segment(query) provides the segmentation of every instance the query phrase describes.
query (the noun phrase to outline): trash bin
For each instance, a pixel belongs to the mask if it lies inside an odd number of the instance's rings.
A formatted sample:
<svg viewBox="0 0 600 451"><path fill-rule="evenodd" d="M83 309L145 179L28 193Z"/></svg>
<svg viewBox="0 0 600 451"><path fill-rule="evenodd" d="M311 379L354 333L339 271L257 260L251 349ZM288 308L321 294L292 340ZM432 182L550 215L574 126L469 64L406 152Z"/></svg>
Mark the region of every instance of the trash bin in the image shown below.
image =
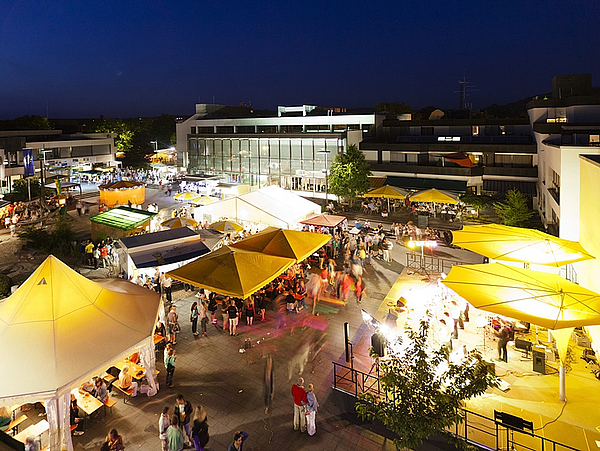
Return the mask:
<svg viewBox="0 0 600 451"><path fill-rule="evenodd" d="M534 346L532 350L533 360L533 371L541 374L545 374L545 365L546 359L545 348L538 346Z"/></svg>

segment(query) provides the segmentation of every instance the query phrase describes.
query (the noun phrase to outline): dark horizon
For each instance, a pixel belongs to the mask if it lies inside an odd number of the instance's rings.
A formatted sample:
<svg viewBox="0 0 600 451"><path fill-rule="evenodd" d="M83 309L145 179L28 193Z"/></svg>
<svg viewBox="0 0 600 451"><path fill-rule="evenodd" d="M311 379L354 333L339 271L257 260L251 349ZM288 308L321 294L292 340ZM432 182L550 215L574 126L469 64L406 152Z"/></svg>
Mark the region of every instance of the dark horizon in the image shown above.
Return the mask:
<svg viewBox="0 0 600 451"><path fill-rule="evenodd" d="M542 5L519 2L497 3L466 1L457 5L437 0L419 4L387 3L367 6L354 0L344 2L234 3L181 1L176 4L149 2L141 8L139 3L126 0L118 4L82 3L69 0L55 4L42 4L29 0L11 0L0 3L0 120L31 114L50 118L145 117L167 114L186 117L193 114L196 102L234 105L251 103L254 108L272 110L281 105L311 104L347 108L375 107L378 102L404 102L416 109L432 105L445 110L459 108L458 81L464 78L474 86L466 100L477 110L495 103L501 105L551 91L552 76L591 72L594 86L598 86L600 45L596 30L597 6L583 1L564 2L550 1Z"/></svg>

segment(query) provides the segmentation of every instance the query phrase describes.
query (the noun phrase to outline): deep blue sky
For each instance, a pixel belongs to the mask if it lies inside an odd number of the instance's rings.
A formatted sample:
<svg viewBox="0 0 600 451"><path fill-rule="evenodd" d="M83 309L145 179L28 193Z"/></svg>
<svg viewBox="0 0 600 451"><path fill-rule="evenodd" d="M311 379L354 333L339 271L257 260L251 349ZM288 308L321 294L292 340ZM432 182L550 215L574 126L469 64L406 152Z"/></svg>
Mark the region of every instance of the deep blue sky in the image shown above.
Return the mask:
<svg viewBox="0 0 600 451"><path fill-rule="evenodd" d="M600 85L600 35L598 28L600 6L596 0L504 1L312 1L269 0L166 1L0 0L0 120L32 113L53 118L110 116L115 117L149 116L163 114L193 115L195 102L237 104L250 101L255 108L275 109L277 105L314 104L325 106L370 107L381 101L403 101L416 108L431 105L454 109L458 104L458 80L464 76L477 87L468 100L476 108L505 103L551 90L551 77L558 74L593 73L594 85Z"/></svg>

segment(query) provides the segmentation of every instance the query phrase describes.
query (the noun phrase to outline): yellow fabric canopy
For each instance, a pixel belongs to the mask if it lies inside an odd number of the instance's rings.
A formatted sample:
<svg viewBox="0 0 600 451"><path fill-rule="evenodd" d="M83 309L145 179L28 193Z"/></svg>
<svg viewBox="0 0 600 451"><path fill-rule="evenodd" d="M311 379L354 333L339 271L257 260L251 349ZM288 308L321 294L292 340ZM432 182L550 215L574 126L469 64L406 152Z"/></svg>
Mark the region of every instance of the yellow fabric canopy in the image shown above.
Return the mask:
<svg viewBox="0 0 600 451"><path fill-rule="evenodd" d="M319 214L299 222L302 224L318 226L325 227L333 227L337 226L343 222L347 219L345 216L332 215L326 214Z"/></svg>
<svg viewBox="0 0 600 451"><path fill-rule="evenodd" d="M175 194L174 199L179 201L190 202L194 202L200 198L200 196L194 193L189 192L185 191L187 192L183 192Z"/></svg>
<svg viewBox="0 0 600 451"><path fill-rule="evenodd" d="M368 197L376 197L392 199L404 199L407 193L407 192L398 188L388 185L386 185L379 188L374 189L368 192L363 196Z"/></svg>
<svg viewBox="0 0 600 451"><path fill-rule="evenodd" d="M239 232L243 230L242 226L232 221L222 220L224 221L218 221L214 223L210 224L209 228L216 231L223 233L230 232Z"/></svg>
<svg viewBox="0 0 600 451"><path fill-rule="evenodd" d="M293 259L299 262L303 260L320 248L330 240L332 236L324 234L298 231L270 227L259 233L255 234L230 246L235 249L243 249L249 251L259 252L265 254L284 257Z"/></svg>
<svg viewBox="0 0 600 451"><path fill-rule="evenodd" d="M454 195L450 193L432 188L431 189L420 191L410 197L411 202L439 203L454 204L458 204L458 198Z"/></svg>
<svg viewBox="0 0 600 451"><path fill-rule="evenodd" d="M551 329L559 329L600 324L600 295L565 279L557 275L510 266L499 263L466 265L455 265L442 283L453 290L477 308L524 321Z"/></svg>
<svg viewBox="0 0 600 451"><path fill-rule="evenodd" d="M171 229L185 227L196 227L198 223L194 220L188 218L179 217L173 218L168 220L161 223L161 226L167 228Z"/></svg>
<svg viewBox="0 0 600 451"><path fill-rule="evenodd" d="M170 277L192 285L202 287L221 294L242 298L246 298L282 273L295 263L294 259L262 254L255 252L225 246L166 274Z"/></svg>
<svg viewBox="0 0 600 451"><path fill-rule="evenodd" d="M475 252L495 260L522 262L533 264L560 266L579 261L596 258L590 254L577 242L562 239L537 230L507 226L496 224L466 226L460 231L452 231L453 239L452 244Z"/></svg>
<svg viewBox="0 0 600 451"><path fill-rule="evenodd" d="M123 180L99 186L100 202L112 207L112 206L118 203L122 206L130 201L135 204L143 204L145 201L145 185L142 183Z"/></svg>
<svg viewBox="0 0 600 451"><path fill-rule="evenodd" d="M194 204L201 205L209 205L215 203L215 201L213 198L206 196L200 196L190 201Z"/></svg>
<svg viewBox="0 0 600 451"><path fill-rule="evenodd" d="M3 398L35 396L40 400L64 387L72 388L86 378L104 371L120 356L151 337L158 315L160 299L158 294L121 279L93 281L79 274L53 256L49 256L11 296L0 304L0 341L2 348L0 355L0 405Z"/></svg>

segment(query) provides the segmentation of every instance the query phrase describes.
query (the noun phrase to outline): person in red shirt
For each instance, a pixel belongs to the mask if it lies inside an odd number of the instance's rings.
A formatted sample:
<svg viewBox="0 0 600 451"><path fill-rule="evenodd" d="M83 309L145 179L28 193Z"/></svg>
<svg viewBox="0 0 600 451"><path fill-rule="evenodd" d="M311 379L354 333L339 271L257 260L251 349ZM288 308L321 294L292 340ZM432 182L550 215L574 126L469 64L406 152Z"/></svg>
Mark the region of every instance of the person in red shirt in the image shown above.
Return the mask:
<svg viewBox="0 0 600 451"><path fill-rule="evenodd" d="M306 416L304 410L304 405L308 404L307 397L307 393L304 388L304 380L301 376L297 382L297 384L292 385L291 391L294 401L294 430L298 430L300 428L300 432L306 432L307 428L306 420Z"/></svg>

